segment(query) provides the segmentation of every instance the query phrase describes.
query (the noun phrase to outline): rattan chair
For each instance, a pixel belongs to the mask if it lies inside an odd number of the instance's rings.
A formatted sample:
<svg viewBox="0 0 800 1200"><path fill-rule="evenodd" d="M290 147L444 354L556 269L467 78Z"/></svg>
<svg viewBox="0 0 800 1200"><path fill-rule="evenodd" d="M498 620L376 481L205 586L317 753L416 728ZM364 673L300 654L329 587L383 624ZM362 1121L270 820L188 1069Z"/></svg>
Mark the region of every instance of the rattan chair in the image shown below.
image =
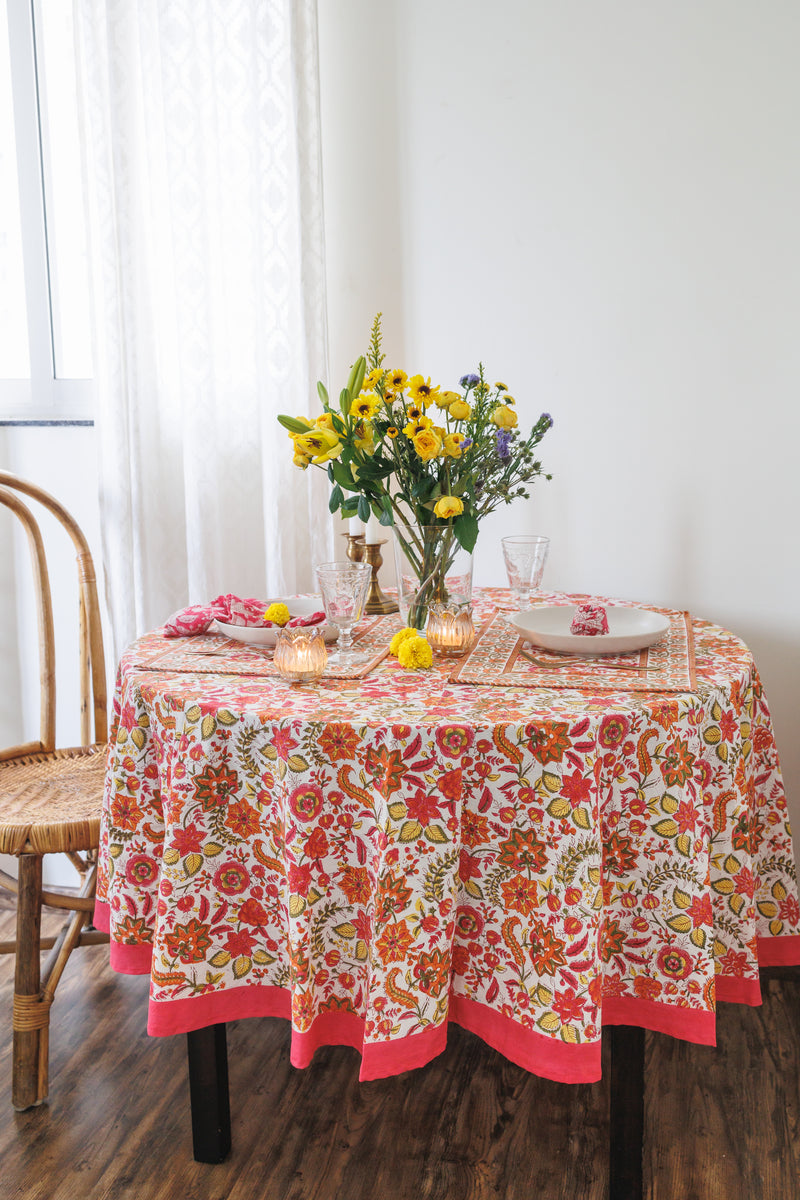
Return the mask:
<svg viewBox="0 0 800 1200"><path fill-rule="evenodd" d="M48 1093L48 1049L50 1010L56 987L74 947L108 940L107 935L83 927L92 920L107 730L105 665L94 569L87 541L73 518L53 497L35 485L0 470L0 503L19 517L27 533L37 594L41 693L41 739L0 751L0 852L18 858L18 879L0 871L0 886L17 894L17 934L14 942L0 942L0 953L16 953L13 1022L12 1104L20 1111L42 1102ZM55 708L55 648L52 601L43 541L36 517L18 493L36 501L57 518L75 545L78 563L80 684L80 748L56 749ZM64 853L79 873L80 883L74 888L42 888L42 859L48 853ZM41 938L41 905L73 911L57 938ZM47 961L40 963L40 951L49 950Z"/></svg>

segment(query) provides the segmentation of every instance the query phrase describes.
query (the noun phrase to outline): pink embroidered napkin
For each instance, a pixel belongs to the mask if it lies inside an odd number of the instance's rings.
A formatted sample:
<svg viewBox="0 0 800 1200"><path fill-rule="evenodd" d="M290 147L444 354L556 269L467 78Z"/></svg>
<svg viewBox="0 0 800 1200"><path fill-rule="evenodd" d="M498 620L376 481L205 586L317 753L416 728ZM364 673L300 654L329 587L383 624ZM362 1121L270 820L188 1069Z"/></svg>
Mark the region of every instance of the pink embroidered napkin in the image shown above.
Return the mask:
<svg viewBox="0 0 800 1200"><path fill-rule="evenodd" d="M175 613L168 619L163 628L164 636L171 637L190 636L205 632L215 619L228 624L247 625L261 625L266 624L263 619L266 606L266 602L251 598L241 599L231 594L219 596L208 604L190 606Z"/></svg>

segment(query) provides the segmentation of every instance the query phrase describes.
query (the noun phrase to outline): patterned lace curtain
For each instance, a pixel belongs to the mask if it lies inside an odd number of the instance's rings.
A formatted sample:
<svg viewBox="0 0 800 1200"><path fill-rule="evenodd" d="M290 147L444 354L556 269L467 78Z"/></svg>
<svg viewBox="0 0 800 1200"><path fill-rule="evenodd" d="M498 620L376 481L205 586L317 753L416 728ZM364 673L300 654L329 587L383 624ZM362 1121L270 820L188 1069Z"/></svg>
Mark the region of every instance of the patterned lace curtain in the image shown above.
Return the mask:
<svg viewBox="0 0 800 1200"><path fill-rule="evenodd" d="M319 125L316 8L314 0L75 0L86 178L92 245L103 549L115 652L178 608L227 592L259 598L313 588L313 563L333 556L324 474L292 467L286 433L276 422L276 413L308 413L317 378L324 378L326 341Z"/></svg>

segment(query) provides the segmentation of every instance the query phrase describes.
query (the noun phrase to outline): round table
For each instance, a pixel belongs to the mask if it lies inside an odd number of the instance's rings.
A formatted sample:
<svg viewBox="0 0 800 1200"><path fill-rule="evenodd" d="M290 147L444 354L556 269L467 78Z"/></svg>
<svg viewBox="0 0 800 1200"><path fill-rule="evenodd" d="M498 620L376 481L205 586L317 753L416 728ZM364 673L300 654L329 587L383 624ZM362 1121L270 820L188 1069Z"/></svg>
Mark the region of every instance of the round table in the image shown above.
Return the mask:
<svg viewBox="0 0 800 1200"><path fill-rule="evenodd" d="M159 631L142 638L124 653L118 672L103 822L96 923L111 932L111 962L118 971L151 974L148 1032L171 1034L247 1016L282 1015L292 1022L292 1062L305 1066L319 1044L349 1044L361 1051L361 1079L382 1077L424 1064L445 1047L448 1020L470 1029L513 1061L544 1077L580 1083L599 1079L601 1025L629 1023L710 1045L715 1039L715 1003L719 998L759 1004L758 966L800 962L800 918L785 801L770 716L752 656L739 639L707 621L687 621L692 685L682 689L640 671L589 674L578 688L551 670L546 687L492 682L490 655L483 683L451 682L452 662L410 673L388 656L364 678L289 689L258 650L240 647L228 658L218 636L170 642ZM480 593L477 610L500 630L509 593L498 589ZM400 619L381 617L386 644ZM567 603L571 597L550 593L541 603Z"/></svg>

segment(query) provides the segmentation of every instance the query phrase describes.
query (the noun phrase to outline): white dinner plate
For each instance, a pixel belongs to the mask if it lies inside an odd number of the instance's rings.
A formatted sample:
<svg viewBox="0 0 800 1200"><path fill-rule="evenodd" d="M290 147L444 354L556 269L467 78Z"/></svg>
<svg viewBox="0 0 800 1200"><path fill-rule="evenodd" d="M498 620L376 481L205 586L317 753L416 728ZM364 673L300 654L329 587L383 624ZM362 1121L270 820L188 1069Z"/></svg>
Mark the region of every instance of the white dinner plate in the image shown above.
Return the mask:
<svg viewBox="0 0 800 1200"><path fill-rule="evenodd" d="M608 634L578 635L570 633L570 626L576 612L576 606L563 605L559 606L545 606L518 613L511 617L511 622L523 638L542 648L561 653L600 655L633 651L648 647L659 641L669 629L669 618L659 613L644 609L616 606L606 606L609 630Z"/></svg>
<svg viewBox="0 0 800 1200"><path fill-rule="evenodd" d="M217 620L216 625L218 630L230 638L243 643L269 647L275 647L279 626L250 626L223 623ZM322 597L318 595L309 597L290 596L276 598L265 602L265 612L271 603L286 603L291 617L308 616L323 609ZM324 622L315 627L321 630L326 642L334 641L338 634L337 626Z"/></svg>

